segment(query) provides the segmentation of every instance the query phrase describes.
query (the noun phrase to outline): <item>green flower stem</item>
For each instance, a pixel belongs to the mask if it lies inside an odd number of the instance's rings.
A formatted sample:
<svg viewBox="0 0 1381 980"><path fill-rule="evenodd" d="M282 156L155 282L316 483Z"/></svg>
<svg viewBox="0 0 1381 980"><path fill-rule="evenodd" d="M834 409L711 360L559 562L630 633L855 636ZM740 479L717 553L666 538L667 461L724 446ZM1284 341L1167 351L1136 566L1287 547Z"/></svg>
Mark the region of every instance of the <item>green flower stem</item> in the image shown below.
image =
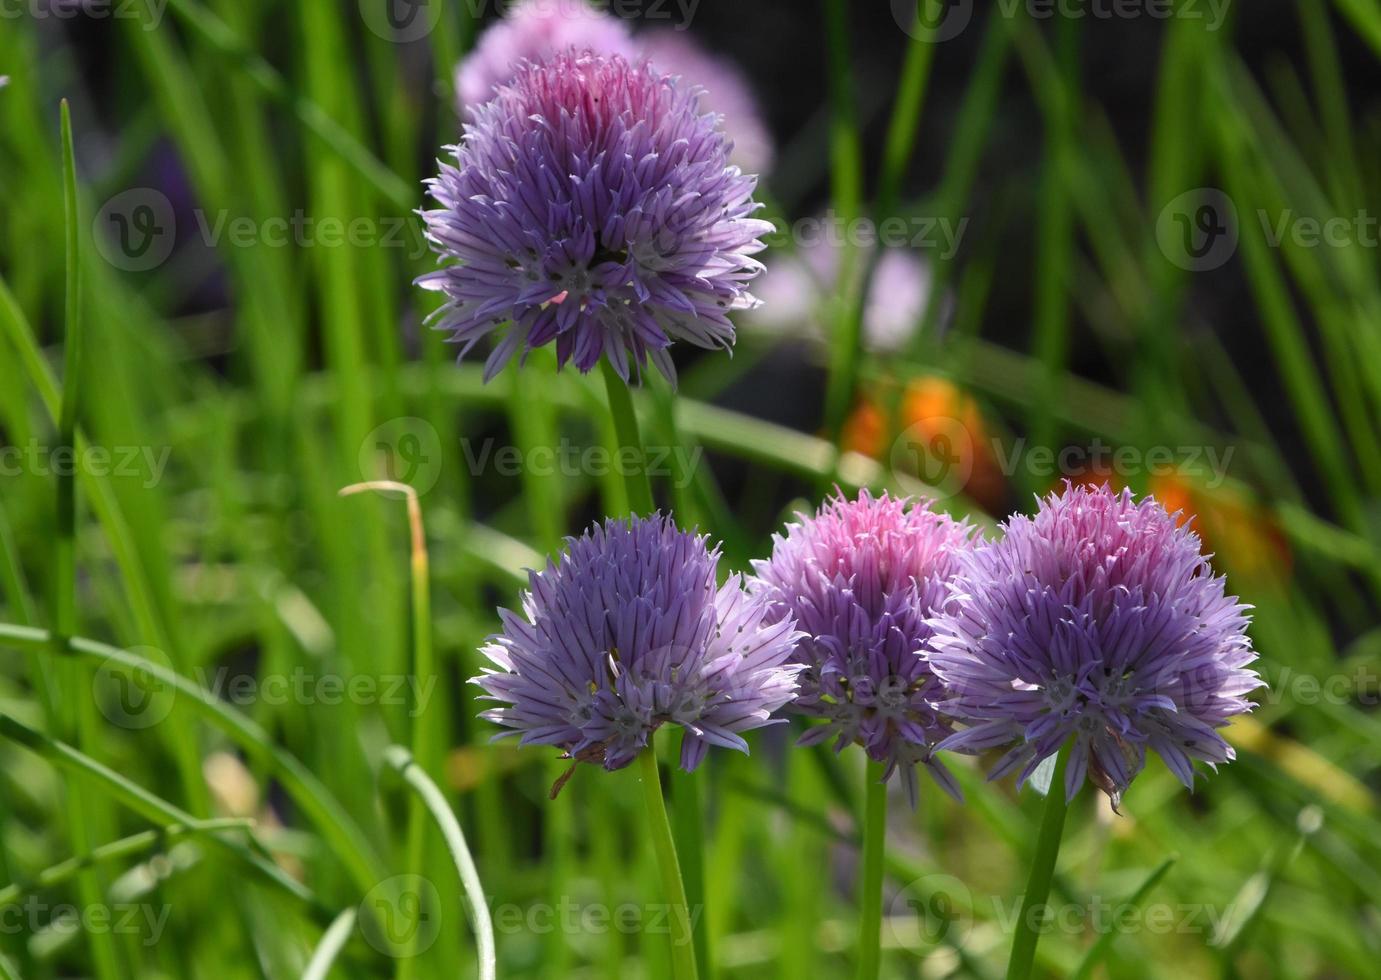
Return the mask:
<svg viewBox="0 0 1381 980"><path fill-rule="evenodd" d="M671 775L672 819L682 866L682 877L689 908L705 908L703 825L704 808L701 800L699 774L675 769ZM692 923L696 961L706 978L713 976L713 968L709 945L709 922L702 915Z"/></svg>
<svg viewBox="0 0 1381 980"><path fill-rule="evenodd" d="M1060 751L1047 794L1045 808L1037 840L1035 854L1015 931L1012 950L1006 975L1007 980L1026 980L1030 976L1040 932L1040 923L1035 921L1038 909L1043 913L1050 891L1068 808L1064 786L1064 775L1068 762L1069 750L1067 746Z"/></svg>
<svg viewBox="0 0 1381 980"><path fill-rule="evenodd" d="M857 977L861 980L876 980L879 974L882 907L882 889L886 833L887 787L883 780L884 766L869 759L866 770L866 790L861 879L859 900L860 910L860 924Z"/></svg>
<svg viewBox="0 0 1381 980"><path fill-rule="evenodd" d="M630 510L634 515L649 516L655 507L637 420L627 382L619 376L607 359L601 358L601 365L605 380L610 411L621 453L633 454L636 458L621 465L624 472Z"/></svg>
<svg viewBox="0 0 1381 980"><path fill-rule="evenodd" d="M664 899L671 909L671 946L674 980L698 980L692 926L679 864L663 795L654 747L650 744L639 756L640 776L652 839L663 884Z"/></svg>
<svg viewBox="0 0 1381 980"><path fill-rule="evenodd" d="M631 395L627 384L606 360L602 361L610 411L620 452L634 454L632 465L623 466L629 509L633 514L645 516L651 514L655 508L644 450ZM673 815L675 819L675 841L685 858L684 877L678 863L677 882L684 906L687 892L697 908L704 902L702 802L695 774L678 774L673 777ZM708 925L702 920L693 926L695 958L709 971ZM674 414L674 399L669 411Z"/></svg>

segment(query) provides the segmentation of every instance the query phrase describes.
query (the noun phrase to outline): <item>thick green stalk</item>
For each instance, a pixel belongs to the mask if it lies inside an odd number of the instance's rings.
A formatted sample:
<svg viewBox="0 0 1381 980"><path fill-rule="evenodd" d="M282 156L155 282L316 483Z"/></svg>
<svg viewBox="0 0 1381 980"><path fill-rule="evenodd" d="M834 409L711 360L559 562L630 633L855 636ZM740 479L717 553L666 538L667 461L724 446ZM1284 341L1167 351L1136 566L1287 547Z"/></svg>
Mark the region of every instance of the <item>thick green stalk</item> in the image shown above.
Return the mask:
<svg viewBox="0 0 1381 980"><path fill-rule="evenodd" d="M607 359L602 359L601 364L605 380L610 411L620 449L617 465L623 472L627 490L629 507L634 515L649 516L655 507L637 420L627 382L621 378Z"/></svg>
<svg viewBox="0 0 1381 980"><path fill-rule="evenodd" d="M1030 976L1060 846L1068 806L1064 784L1064 777L1070 750L1066 747L1060 750L1047 794L1044 813L1040 827L1031 869L1018 920L1016 924L1012 950L1006 975L1007 980L1026 980Z"/></svg>
<svg viewBox="0 0 1381 980"><path fill-rule="evenodd" d="M702 802L699 781L702 774L675 769L671 775L672 817L675 837L681 858L683 883L690 908L705 908L704 806ZM696 960L706 978L713 976L713 962L711 958L709 940L709 924L703 914L692 922Z"/></svg>
<svg viewBox="0 0 1381 980"><path fill-rule="evenodd" d="M624 464L633 459L634 464L623 469L630 510L635 514L648 515L655 509L644 451L629 389L608 362L604 360L603 366L611 414ZM673 813L675 820L675 842L685 859L684 876L678 868L678 882L683 892L689 894L696 907L704 907L703 809L698 782L694 774L680 774L673 778ZM692 927L695 956L708 972L710 965L707 925L702 918Z"/></svg>
<svg viewBox="0 0 1381 980"><path fill-rule="evenodd" d="M662 881L664 899L671 911L671 948L674 980L697 980L697 974L693 930L675 845L662 792L654 746L650 744L639 756L639 774L646 806L649 827Z"/></svg>
<svg viewBox="0 0 1381 980"><path fill-rule="evenodd" d="M860 924L857 977L861 980L876 980L879 974L882 907L882 889L886 833L887 790L883 775L886 767L870 759L867 763L865 809L859 903L860 907Z"/></svg>

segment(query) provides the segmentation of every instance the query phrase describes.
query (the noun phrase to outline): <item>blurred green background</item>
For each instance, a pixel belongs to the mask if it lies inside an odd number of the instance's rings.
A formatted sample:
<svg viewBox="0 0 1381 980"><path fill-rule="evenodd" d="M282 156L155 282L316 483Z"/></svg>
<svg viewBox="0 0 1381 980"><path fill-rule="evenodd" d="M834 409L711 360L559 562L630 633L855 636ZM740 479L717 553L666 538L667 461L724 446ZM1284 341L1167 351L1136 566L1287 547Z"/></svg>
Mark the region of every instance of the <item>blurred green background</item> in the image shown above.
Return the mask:
<svg viewBox="0 0 1381 980"><path fill-rule="evenodd" d="M411 793L383 756L390 743L414 745L469 836L498 932L501 977L667 977L666 930L633 772L579 771L554 802L546 795L564 766L547 752L491 743L470 687L481 643L543 554L622 499L621 476L596 453L615 443L599 386L540 357L490 383L421 325L429 300L410 281L435 266L414 213L441 146L458 138L452 67L499 8L473 0L387 7L383 0L7 1L0 11L0 359L0 887L0 977L298 977L341 910L365 909L330 976L474 976L474 948L455 874L435 829L409 834ZM930 494L987 527L1066 479L1129 485L1191 515L1234 592L1255 606L1253 635L1270 688L1254 716L1230 729L1240 759L1187 794L1157 761L1130 788L1120 817L1087 790L1074 803L1057 884L1059 917L1038 951L1044 974L1067 977L1103 936L1105 977L1368 977L1381 961L1381 718L1381 289L1376 208L1381 205L1381 7L1374 1L928 3L921 28L910 3L627 2L612 5L639 30L683 28L750 78L778 147L761 196L775 222L762 310L745 318L733 358L679 351L680 391L655 382L637 396L647 443L666 448L657 499L723 541L727 567L745 569L792 510L813 507L833 483ZM696 775L705 812L703 923L716 977L851 976L860 753L795 750L781 729L755 735L750 759L720 752ZM884 976L996 976L1004 960L1041 801L959 760L966 806L927 792L917 812L891 809ZM430 610L413 606L406 508L385 496L337 496L344 485L387 477L415 486L427 528ZM912 234L900 283L858 233L891 217ZM66 221L58 106L70 99L76 164L76 222ZM65 625L85 640L60 657L36 630ZM821 273L822 220L848 232ZM434 646L436 676L412 675L418 638ZM883 340L873 321L901 308L904 322ZM81 294L74 316L65 275L74 267ZM76 522L59 519L75 481Z"/></svg>

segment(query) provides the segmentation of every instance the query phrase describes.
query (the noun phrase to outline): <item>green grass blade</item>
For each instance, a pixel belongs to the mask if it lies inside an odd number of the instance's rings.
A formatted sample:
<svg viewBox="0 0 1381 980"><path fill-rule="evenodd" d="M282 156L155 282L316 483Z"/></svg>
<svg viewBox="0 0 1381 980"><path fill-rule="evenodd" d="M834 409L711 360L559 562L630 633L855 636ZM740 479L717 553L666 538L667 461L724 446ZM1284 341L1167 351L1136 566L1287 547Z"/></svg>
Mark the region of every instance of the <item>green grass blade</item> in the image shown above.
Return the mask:
<svg viewBox="0 0 1381 980"><path fill-rule="evenodd" d="M122 775L71 747L23 725L7 715L0 714L0 735L32 751L63 770L77 774L104 788L109 796L150 821L165 827L174 825L196 827L201 823L197 818L134 783ZM225 839L214 833L206 833L203 837L250 867L263 879L308 905L319 916L326 912L313 892L274 864L245 846ZM97 903L104 902L98 895Z"/></svg>
<svg viewBox="0 0 1381 980"><path fill-rule="evenodd" d="M1098 938L1085 954L1070 980L1088 980L1109 952L1117 935L1116 930L1103 930ZM1145 899L1178 859L1178 855L1172 855L1163 860L1145 879L1122 907L1135 908Z"/></svg>
<svg viewBox="0 0 1381 980"><path fill-rule="evenodd" d="M495 980L496 958L493 926L485 893L463 832L441 792L405 749L394 745L385 754L387 763L403 776L412 789L424 801L445 841L467 896L471 920L478 948L478 975L481 980Z"/></svg>
<svg viewBox="0 0 1381 980"><path fill-rule="evenodd" d="M234 740L243 749L268 764L286 791L323 833L363 892L387 877L386 869L350 816L304 764L276 744L261 727L213 693L161 665L130 652L76 636L69 641L69 654L99 664L112 665L150 677L180 695L180 700ZM18 649L41 648L51 644L51 635L45 631L0 624L0 645Z"/></svg>
<svg viewBox="0 0 1381 980"><path fill-rule="evenodd" d="M302 980L327 980L337 958L354 931L357 918L357 910L352 907L340 913L325 932L320 943L302 974Z"/></svg>

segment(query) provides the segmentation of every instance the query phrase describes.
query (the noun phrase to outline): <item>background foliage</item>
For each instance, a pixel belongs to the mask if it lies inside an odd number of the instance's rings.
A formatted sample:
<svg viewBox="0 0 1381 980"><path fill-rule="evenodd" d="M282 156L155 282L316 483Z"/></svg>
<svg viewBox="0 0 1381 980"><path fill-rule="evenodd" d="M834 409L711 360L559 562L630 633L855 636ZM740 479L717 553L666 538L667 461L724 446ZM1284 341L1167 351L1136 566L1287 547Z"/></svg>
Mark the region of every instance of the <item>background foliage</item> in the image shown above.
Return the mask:
<svg viewBox="0 0 1381 980"><path fill-rule="evenodd" d="M542 752L490 744L473 696L476 649L533 564L624 492L618 474L585 460L554 474L531 464L534 447L611 444L600 388L539 358L489 385L420 325L425 297L409 283L433 265L413 215L439 146L457 138L450 69L492 9L433 0L425 33L403 42L368 1L130 0L85 9L40 0L4 7L0 30L0 447L0 871L4 968L20 976L283 977L299 975L335 914L373 898L394 902L406 868L410 795L383 751L424 731L419 762L441 785L470 838L498 928L501 976L664 977L666 952L646 896L658 894L631 773L579 772L554 803L546 793L563 766ZM639 396L649 443L706 449L657 484L659 501L723 539L728 565L745 568L791 509L812 506L831 482L922 492L930 475L948 508L988 525L1065 478L1121 481L1193 512L1233 590L1256 606L1253 634L1271 690L1254 717L1230 730L1240 759L1189 796L1154 762L1114 815L1088 791L1075 801L1057 888L1066 916L1040 945L1042 969L1066 976L1104 933L1107 976L1370 976L1381 953L1378 672L1381 667L1381 317L1377 241L1381 8L1372 0L1225 3L1218 26L1204 4L950 4L967 26L940 44L913 28L906 5L703 1L688 19L693 35L739 61L757 86L781 148L763 196L781 226L768 267L801 248L798 219L821 213L963 225L954 254L922 247L935 300L903 351L852 353L861 293L851 276L815 310L828 336L745 329L734 358L686 356L676 410L659 384ZM719 976L849 976L861 759L789 749L782 731L754 738L751 759L720 753L700 775L707 816L705 923ZM1040 800L982 780L978 765L959 765L967 806L929 792L916 813L893 807L885 976L992 975L1003 959ZM398 968L415 976L470 976L473 942L439 834L426 834L422 958ZM416 637L405 508L394 500L336 494L347 483L402 478L420 490L431 568L430 606L419 626L435 647L437 682L414 702L406 692ZM363 928L348 941L332 976L383 976L396 968ZM65 218L58 99L72 101L78 218ZM68 528L60 511L63 436L76 436L77 520ZM64 625L92 642L59 659L36 629ZM1184 236L1203 218L1225 231L1205 256ZM188 679L129 670L125 649ZM75 268L82 301L74 312L64 275ZM254 830L201 821L253 817ZM1074 448L1048 468L1037 453ZM82 262L65 262L70 228Z"/></svg>

